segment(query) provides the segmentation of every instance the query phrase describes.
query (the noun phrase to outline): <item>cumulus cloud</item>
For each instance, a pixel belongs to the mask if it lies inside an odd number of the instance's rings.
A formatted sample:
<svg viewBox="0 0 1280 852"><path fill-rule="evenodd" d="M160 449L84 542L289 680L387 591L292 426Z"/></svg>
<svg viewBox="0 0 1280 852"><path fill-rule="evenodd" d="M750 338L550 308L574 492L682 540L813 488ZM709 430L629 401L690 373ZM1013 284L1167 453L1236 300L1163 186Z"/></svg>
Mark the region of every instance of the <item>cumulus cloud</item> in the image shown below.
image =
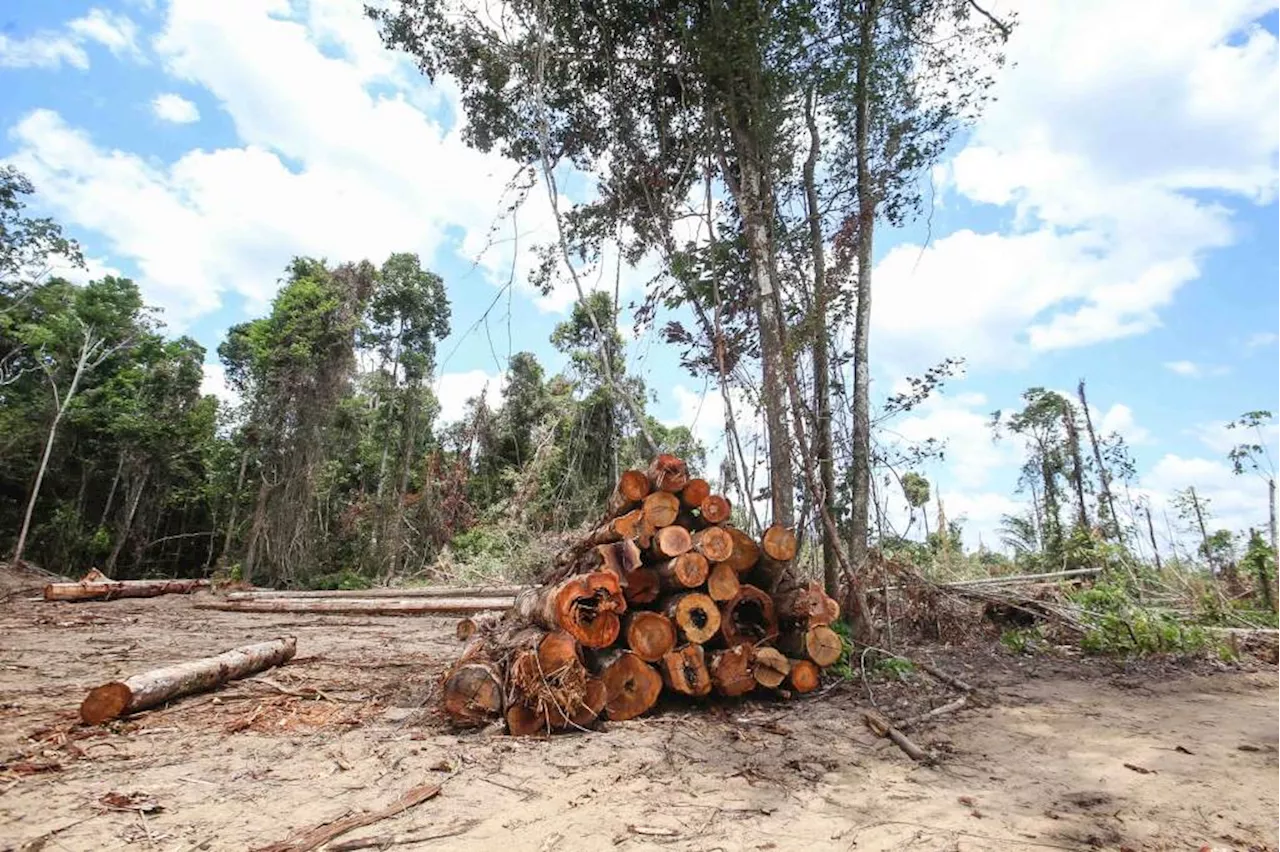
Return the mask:
<svg viewBox="0 0 1280 852"><path fill-rule="evenodd" d="M1186 360L1177 360L1164 363L1164 367L1172 372L1185 377L1196 378L1225 375L1229 372L1229 368L1222 366L1209 366Z"/></svg>
<svg viewBox="0 0 1280 852"><path fill-rule="evenodd" d="M153 113L161 120L180 124L193 123L199 120L200 115L197 106L191 101L179 95L172 93L165 93L156 96L151 103Z"/></svg>
<svg viewBox="0 0 1280 852"><path fill-rule="evenodd" d="M105 46L115 55L142 55L136 44L137 27L132 20L123 15L94 8L82 17L69 21L61 31L40 31L26 37L13 37L0 32L0 67L54 70L65 64L80 70L86 70L91 66L84 44L91 42Z"/></svg>
<svg viewBox="0 0 1280 852"><path fill-rule="evenodd" d="M211 395L216 397L220 403L226 406L240 405L241 399L238 393L227 384L224 365L214 362L204 364L200 391L201 395Z"/></svg>
<svg viewBox="0 0 1280 852"><path fill-rule="evenodd" d="M75 37L82 41L92 41L107 47L113 54L119 56L125 55L142 56L136 42L137 34L136 24L127 16L93 7L84 17L73 20L67 24L67 30Z"/></svg>
<svg viewBox="0 0 1280 852"><path fill-rule="evenodd" d="M486 397L486 404L491 408L501 406L506 377L504 372L490 373L479 369L467 371L442 373L435 382L433 389L440 406L439 422L443 424L458 422L464 417L468 400L479 397L483 392Z"/></svg>

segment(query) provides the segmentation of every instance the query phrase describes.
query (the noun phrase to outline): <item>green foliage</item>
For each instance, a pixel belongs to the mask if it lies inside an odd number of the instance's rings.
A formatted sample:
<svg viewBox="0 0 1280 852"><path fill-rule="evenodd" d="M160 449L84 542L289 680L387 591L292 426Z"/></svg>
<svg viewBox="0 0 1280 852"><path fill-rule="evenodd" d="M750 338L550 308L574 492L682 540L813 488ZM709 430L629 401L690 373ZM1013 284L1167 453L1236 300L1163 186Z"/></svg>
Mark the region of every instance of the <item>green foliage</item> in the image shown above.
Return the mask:
<svg viewBox="0 0 1280 852"><path fill-rule="evenodd" d="M314 575L306 578L303 584L305 588L315 590L359 590L372 588L372 584L369 578L350 570Z"/></svg>
<svg viewBox="0 0 1280 852"><path fill-rule="evenodd" d="M901 484L905 498L912 509L921 507L930 501L930 483L924 476L910 470L901 477Z"/></svg>
<svg viewBox="0 0 1280 852"><path fill-rule="evenodd" d="M1088 653L1110 655L1143 655L1153 653L1193 654L1203 650L1210 644L1207 633L1201 628L1184 624L1172 614L1141 607L1134 602L1128 590L1118 584L1099 582L1092 587L1068 595L1081 609L1086 631L1081 641L1081 648Z"/></svg>
<svg viewBox="0 0 1280 852"><path fill-rule="evenodd" d="M1001 644L1012 653L1020 655L1037 653L1044 640L1043 631L1039 626L1028 628L1009 628L1002 631L1000 638Z"/></svg>

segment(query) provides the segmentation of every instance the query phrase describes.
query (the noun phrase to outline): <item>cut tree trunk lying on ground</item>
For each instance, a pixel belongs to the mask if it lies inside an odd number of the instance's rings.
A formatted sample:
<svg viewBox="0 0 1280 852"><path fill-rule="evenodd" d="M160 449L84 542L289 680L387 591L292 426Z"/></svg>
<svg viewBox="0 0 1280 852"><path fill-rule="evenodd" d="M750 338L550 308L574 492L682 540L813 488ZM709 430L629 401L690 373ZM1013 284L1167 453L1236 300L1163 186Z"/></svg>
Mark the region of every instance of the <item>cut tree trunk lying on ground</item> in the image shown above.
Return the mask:
<svg viewBox="0 0 1280 852"><path fill-rule="evenodd" d="M668 653L663 656L660 667L664 683L671 690L689 696L704 696L710 693L712 684L705 660L705 651L701 645L691 644Z"/></svg>
<svg viewBox="0 0 1280 852"><path fill-rule="evenodd" d="M782 684L790 672L791 662L786 656L776 649L768 646L756 646L752 652L752 674L758 684L769 689L775 689Z"/></svg>
<svg viewBox="0 0 1280 852"><path fill-rule="evenodd" d="M628 648L645 662L656 663L674 648L676 637L676 631L671 619L660 613L649 611L635 611L627 614L624 625L624 635Z"/></svg>
<svg viewBox="0 0 1280 852"><path fill-rule="evenodd" d="M656 491L663 491L673 493L681 491L689 481L688 471L685 462L677 457L669 454L659 454L652 461L647 472L647 476L652 487Z"/></svg>
<svg viewBox="0 0 1280 852"><path fill-rule="evenodd" d="M180 579L176 580L138 580L122 581L100 580L71 583L52 583L45 586L43 592L44 600L70 602L152 597L169 594L189 594L197 590L209 588L209 580L197 579Z"/></svg>
<svg viewBox="0 0 1280 852"><path fill-rule="evenodd" d="M733 598L720 605L720 633L727 647L743 643L755 644L773 639L778 633L777 622L774 612L774 602L768 594L754 586L743 584Z"/></svg>
<svg viewBox="0 0 1280 852"><path fill-rule="evenodd" d="M600 676L606 690L605 712L611 720L624 721L638 716L648 711L656 703L662 687L662 678L654 668L629 651L620 651L603 669Z"/></svg>
<svg viewBox="0 0 1280 852"><path fill-rule="evenodd" d="M233 649L217 656L158 669L93 688L80 707L80 716L86 723L95 724L141 711L180 697L208 690L227 682L280 665L292 658L296 652L296 637L286 637Z"/></svg>
<svg viewBox="0 0 1280 852"><path fill-rule="evenodd" d="M842 652L843 645L839 635L832 629L824 625L815 625L806 631L785 633L779 639L778 648L793 658L807 659L823 668L836 664Z"/></svg>
<svg viewBox="0 0 1280 852"><path fill-rule="evenodd" d="M648 478L644 472L629 469L622 474L616 487L607 504L607 515L615 516L636 507L650 492L651 488Z"/></svg>
<svg viewBox="0 0 1280 852"><path fill-rule="evenodd" d="M527 589L517 596L514 607L517 617L525 621L553 630L565 630L587 648L605 648L617 639L620 628L620 615L626 611L626 603L621 591L620 579L609 571L596 571L591 573L570 577L554 585Z"/></svg>
<svg viewBox="0 0 1280 852"><path fill-rule="evenodd" d="M490 655L483 642L476 642L470 645L458 662L447 672L442 685L442 705L445 713L457 724L465 727L482 726L490 723L501 716L503 707L502 680L502 667Z"/></svg>
<svg viewBox="0 0 1280 852"><path fill-rule="evenodd" d="M225 595L226 601L242 601L286 598L291 599L365 599L388 598L398 599L415 598L512 598L522 590L524 586L495 586L491 587L436 587L380 588L357 590L288 590L256 589L231 592Z"/></svg>
<svg viewBox="0 0 1280 852"><path fill-rule="evenodd" d="M194 608L235 612L274 612L340 615L391 615L400 616L464 614L511 609L515 602L515 598L418 598L405 600L389 599L314 599L275 598L220 602L196 603Z"/></svg>
<svg viewBox="0 0 1280 852"><path fill-rule="evenodd" d="M720 562L712 567L707 579L707 593L714 600L718 602L729 601L738 594L741 584L737 574L730 565Z"/></svg>
<svg viewBox="0 0 1280 852"><path fill-rule="evenodd" d="M753 671L753 659L751 645L740 644L726 650L716 651L711 654L709 669L712 682L717 693L729 697L734 697L746 694L755 688L757 684Z"/></svg>
<svg viewBox="0 0 1280 852"><path fill-rule="evenodd" d="M666 614L673 621L681 638L690 643L701 644L709 640L718 633L721 623L721 614L715 602L707 595L697 592L684 592L669 598L666 605Z"/></svg>

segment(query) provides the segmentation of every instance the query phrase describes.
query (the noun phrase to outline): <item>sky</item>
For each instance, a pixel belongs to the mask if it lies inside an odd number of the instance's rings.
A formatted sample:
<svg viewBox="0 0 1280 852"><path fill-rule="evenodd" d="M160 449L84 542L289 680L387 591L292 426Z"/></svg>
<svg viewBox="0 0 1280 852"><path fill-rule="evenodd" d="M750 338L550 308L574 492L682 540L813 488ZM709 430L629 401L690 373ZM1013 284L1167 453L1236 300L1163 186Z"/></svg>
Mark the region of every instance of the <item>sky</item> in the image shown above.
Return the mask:
<svg viewBox="0 0 1280 852"><path fill-rule="evenodd" d="M931 174L929 222L880 233L873 276L873 393L879 400L944 357L964 357L965 376L890 428L905 439L945 441L946 457L925 467L949 519L966 519L965 545L996 547L1000 515L1025 509L1015 486L1021 450L1009 441L994 443L987 423L992 410L1011 410L1030 385L1069 391L1086 378L1097 427L1124 435L1138 460L1140 492L1153 502L1162 549L1186 537L1161 519L1173 491L1193 485L1208 500L1213 526L1239 529L1266 524L1266 483L1232 474L1224 455L1238 437L1223 425L1246 410L1280 410L1277 158L1280 129L1280 60L1276 3L1236 0L1038 0L986 6L1019 19L990 107ZM289 258L307 254L339 262L414 250L447 281L454 331L441 347L436 390L448 419L485 386L496 392L509 354L531 350L554 371L564 364L547 339L575 298L567 281L545 296L528 284L533 246L554 236L550 201L538 190L510 217L513 162L466 148L455 86L423 79L406 56L385 51L359 0L8 0L0 10L0 160L22 169L37 186L36 210L57 217L87 250L90 278L113 272L134 278L173 332L190 334L207 348L206 389L225 395L215 351L228 325L265 313ZM721 396L686 373L652 329L635 334L627 323L628 361L660 394L652 409L663 421L692 427L716 458L723 453ZM617 276L625 301L637 299L657 267L644 263ZM561 185L565 205L590 185L584 176L565 173ZM587 285L613 286L615 266L608 257ZM1277 458L1275 426L1263 436Z"/></svg>

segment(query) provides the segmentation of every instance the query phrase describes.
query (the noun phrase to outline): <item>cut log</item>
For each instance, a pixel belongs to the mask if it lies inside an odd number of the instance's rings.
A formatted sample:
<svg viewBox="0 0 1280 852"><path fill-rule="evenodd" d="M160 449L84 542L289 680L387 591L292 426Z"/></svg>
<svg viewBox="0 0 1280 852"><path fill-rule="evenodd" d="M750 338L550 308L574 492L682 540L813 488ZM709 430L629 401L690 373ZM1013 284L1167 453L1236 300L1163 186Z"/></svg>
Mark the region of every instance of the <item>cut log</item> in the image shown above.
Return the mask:
<svg viewBox="0 0 1280 852"><path fill-rule="evenodd" d="M728 563L720 562L711 567L707 580L707 593L714 600L718 602L729 601L738 594L741 585L737 574Z"/></svg>
<svg viewBox="0 0 1280 852"><path fill-rule="evenodd" d="M820 680L820 668L810 660L791 660L788 682L794 691L801 694L811 692L818 687Z"/></svg>
<svg viewBox="0 0 1280 852"><path fill-rule="evenodd" d="M877 736L889 738L911 758L919 762L932 763L930 756L890 722L886 717L874 710L865 710L863 714L864 722Z"/></svg>
<svg viewBox="0 0 1280 852"><path fill-rule="evenodd" d="M458 640L467 641L477 634L491 631L495 629L501 621L502 616L498 613L480 613L473 616L466 617L459 620L456 626L456 635Z"/></svg>
<svg viewBox="0 0 1280 852"><path fill-rule="evenodd" d="M708 527L693 534L692 539L693 548L703 555L708 561L717 563L729 559L733 552L733 538L725 529L718 527Z"/></svg>
<svg viewBox="0 0 1280 852"><path fill-rule="evenodd" d="M673 524L677 517L679 512L679 500L674 494L663 491L657 491L644 498L641 510L644 519L654 530Z"/></svg>
<svg viewBox="0 0 1280 852"><path fill-rule="evenodd" d="M647 472L648 479L653 490L673 493L681 491L687 484L689 477L685 462L677 457L669 454L659 454L652 461Z"/></svg>
<svg viewBox="0 0 1280 852"><path fill-rule="evenodd" d="M731 516L731 504L729 500L721 495L712 494L705 498L699 508L700 514L704 521L711 524L719 524L727 522Z"/></svg>
<svg viewBox="0 0 1280 852"><path fill-rule="evenodd" d="M650 492L650 483L645 472L637 470L628 470L623 472L607 504L607 513L612 517L635 508Z"/></svg>
<svg viewBox="0 0 1280 852"><path fill-rule="evenodd" d="M752 652L752 674L758 684L771 689L777 688L787 677L790 671L791 663L789 659L775 648L764 646L756 646Z"/></svg>
<svg viewBox="0 0 1280 852"><path fill-rule="evenodd" d="M761 540L761 546L765 555L774 561L785 562L792 560L795 556L797 551L797 540L793 531L783 526L774 524L765 530Z"/></svg>
<svg viewBox="0 0 1280 852"><path fill-rule="evenodd" d="M820 625L829 625L838 619L840 612L839 603L826 594L821 583L814 581L805 586L798 586L781 592L775 596L776 611L780 622L805 627Z"/></svg>
<svg viewBox="0 0 1280 852"><path fill-rule="evenodd" d="M617 639L620 628L620 616L626 609L626 602L622 594L618 576L609 571L596 571L592 573L572 576L556 584L523 590L513 604L518 619L552 630L565 630L585 647L600 648L610 645Z"/></svg>
<svg viewBox="0 0 1280 852"><path fill-rule="evenodd" d="M569 721L571 726L578 727L584 727L595 721L604 710L607 699L607 690L603 681L597 678L589 678L586 682L585 693L583 699L576 708L571 709Z"/></svg>
<svg viewBox="0 0 1280 852"><path fill-rule="evenodd" d="M617 516L598 527L589 535L584 543L588 548L600 544L604 544L626 539L634 539L638 533L640 524L645 516L644 508L638 508L629 512Z"/></svg>
<svg viewBox="0 0 1280 852"><path fill-rule="evenodd" d="M80 707L80 715L85 723L94 724L141 711L180 697L208 690L233 680L282 664L296 654L296 637L286 637L233 649L217 656L188 662L151 671L97 687L90 691Z"/></svg>
<svg viewBox="0 0 1280 852"><path fill-rule="evenodd" d="M550 631L538 641L537 652L539 665L542 673L548 677L554 677L574 666L581 665L581 653L577 640L566 631Z"/></svg>
<svg viewBox="0 0 1280 852"><path fill-rule="evenodd" d="M628 574L642 565L640 549L632 539L625 539L620 541L596 546L595 552L601 566L611 571L624 581Z"/></svg>
<svg viewBox="0 0 1280 852"><path fill-rule="evenodd" d="M713 686L718 694L730 697L740 696L749 692L756 687L756 680L753 671L752 647L741 643L726 650L716 651L711 654L708 666Z"/></svg>
<svg viewBox="0 0 1280 852"><path fill-rule="evenodd" d="M275 598L221 602L204 602L193 605L197 609L217 610L233 612L280 613L310 613L334 615L377 615L399 616L463 614L506 610L513 606L515 598L441 598L385 599L309 599Z"/></svg>
<svg viewBox="0 0 1280 852"><path fill-rule="evenodd" d="M634 611L626 616L623 634L627 645L634 654L647 662L657 662L674 647L676 640L676 631L671 619L661 613L650 611Z"/></svg>
<svg viewBox="0 0 1280 852"><path fill-rule="evenodd" d="M471 644L459 660L445 675L442 686L442 703L445 714L457 725L467 727L478 727L486 725L501 717L503 708L502 669L499 663L492 659L484 642L478 641Z"/></svg>
<svg viewBox="0 0 1280 852"><path fill-rule="evenodd" d="M656 670L633 653L627 651L619 654L603 671L601 676L606 692L605 712L611 720L620 721L634 718L650 710L657 701L662 687L662 678Z"/></svg>
<svg viewBox="0 0 1280 852"><path fill-rule="evenodd" d="M656 568L662 587L669 590L695 589L707 580L709 569L706 559L697 553L690 552L679 555L660 564Z"/></svg>
<svg viewBox="0 0 1280 852"><path fill-rule="evenodd" d="M660 579L658 573L654 568L642 567L634 570L627 574L623 591L625 599L629 605L635 604L639 605L651 603L657 600L660 590Z"/></svg>
<svg viewBox="0 0 1280 852"><path fill-rule="evenodd" d="M805 631L793 631L785 633L778 640L778 648L790 656L807 659L824 668L836 664L843 650L843 644L839 635L829 627L824 625L815 625Z"/></svg>
<svg viewBox="0 0 1280 852"><path fill-rule="evenodd" d="M688 530L679 526L666 526L655 531L649 551L652 557L657 559L675 557L689 552L693 546L693 540Z"/></svg>
<svg viewBox="0 0 1280 852"><path fill-rule="evenodd" d="M768 594L754 586L742 584L738 592L732 599L720 604L720 633L727 647L742 643L755 644L775 637L778 631L773 602Z"/></svg>
<svg viewBox="0 0 1280 852"><path fill-rule="evenodd" d="M198 579L182 579L178 580L147 580L125 581L95 580L72 583L50 583L43 588L43 600L68 602L153 597L168 594L189 594L197 590L208 588L210 584L208 580Z"/></svg>
<svg viewBox="0 0 1280 852"><path fill-rule="evenodd" d="M758 545L752 538L742 531L736 528L727 526L723 528L730 534L733 541L733 548L731 556L723 561L730 565L737 574L742 575L755 566L760 557L760 549Z"/></svg>
<svg viewBox="0 0 1280 852"><path fill-rule="evenodd" d="M534 736L549 733L549 723L544 714L526 705L517 703L507 708L505 715L508 731L513 736Z"/></svg>
<svg viewBox="0 0 1280 852"><path fill-rule="evenodd" d="M524 586L494 586L450 587L433 587L379 588L353 590L286 590L258 589L230 592L225 595L225 600L233 602L279 598L300 599L366 599L389 598L399 599L422 598L472 598L489 597L512 598L522 590Z"/></svg>
<svg viewBox="0 0 1280 852"><path fill-rule="evenodd" d="M689 643L702 644L716 635L721 626L721 614L715 602L705 594L694 592L686 592L674 595L666 601L665 610L676 626L679 636Z"/></svg>
<svg viewBox="0 0 1280 852"><path fill-rule="evenodd" d="M676 692L695 697L705 696L710 693L712 684L705 660L705 651L701 645L691 644L664 654L660 666L663 680L667 687Z"/></svg>
<svg viewBox="0 0 1280 852"><path fill-rule="evenodd" d="M690 478L680 493L680 500L683 506L690 509L700 509L702 504L711 494L710 484L704 479L698 478Z"/></svg>

